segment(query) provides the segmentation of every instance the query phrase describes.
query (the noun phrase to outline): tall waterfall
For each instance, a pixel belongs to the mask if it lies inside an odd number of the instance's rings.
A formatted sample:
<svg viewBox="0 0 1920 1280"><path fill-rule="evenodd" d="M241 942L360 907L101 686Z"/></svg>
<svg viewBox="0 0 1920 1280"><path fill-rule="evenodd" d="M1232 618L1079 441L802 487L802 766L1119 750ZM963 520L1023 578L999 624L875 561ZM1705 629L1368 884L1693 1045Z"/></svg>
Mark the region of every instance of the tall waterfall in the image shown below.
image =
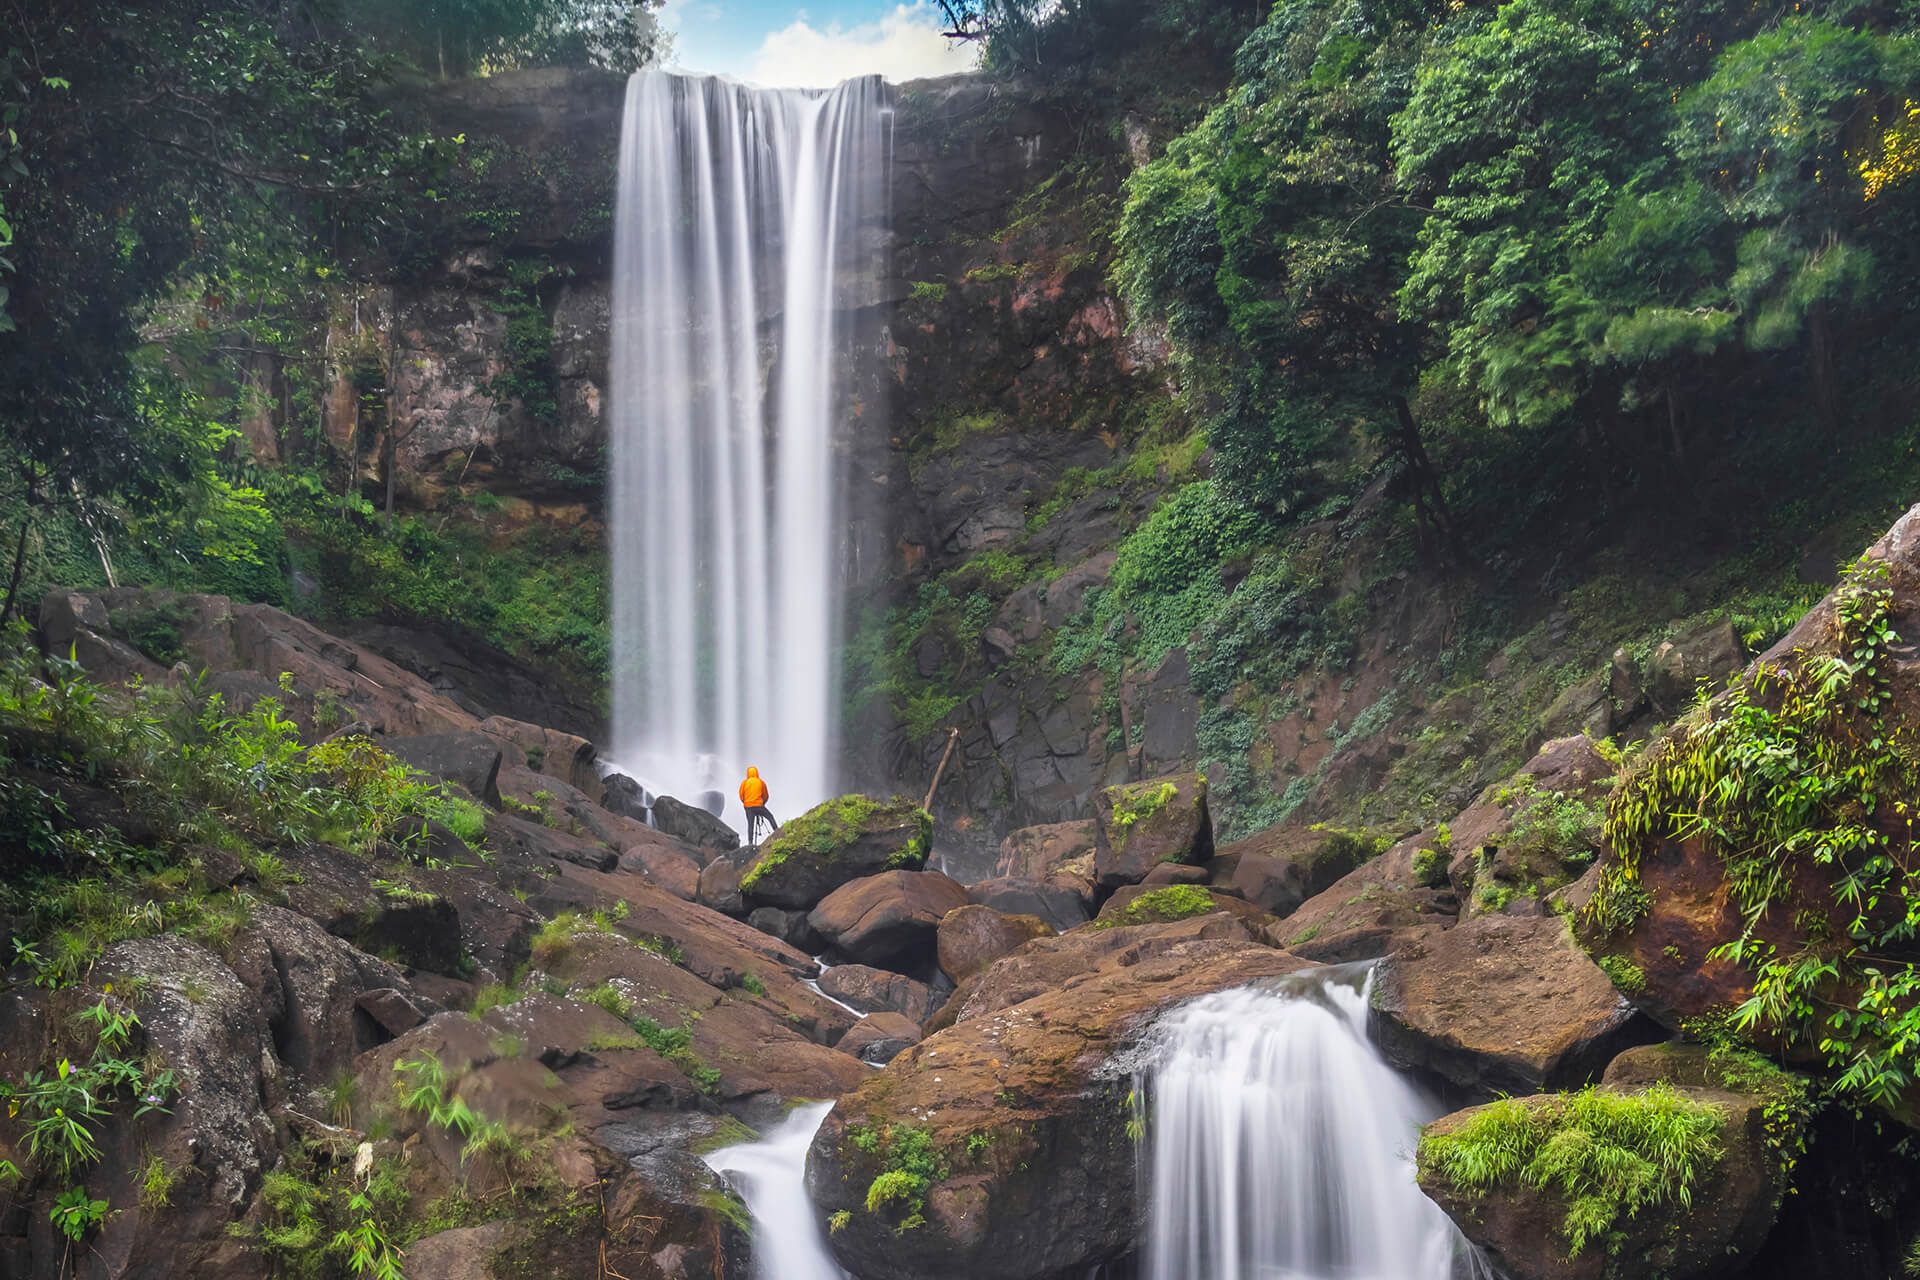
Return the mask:
<svg viewBox="0 0 1920 1280"><path fill-rule="evenodd" d="M1420 1124L1431 1117L1414 1091L1383 1062L1365 1036L1368 982L1365 972L1347 967L1204 996L1162 1019L1137 1092L1151 1109L1149 1148L1144 1156L1151 1203L1144 1271L1147 1280L1447 1280L1483 1272L1449 1220L1416 1186L1412 1156Z"/></svg>
<svg viewBox="0 0 1920 1280"><path fill-rule="evenodd" d="M878 77L849 81L828 92L757 90L715 78L642 71L629 80L623 121L615 231L611 375L614 697L612 757L649 786L687 799L712 788L728 794L750 763L770 782L773 812L786 818L833 793L835 778L843 479L835 462L834 431L858 414L850 306L865 300L883 271L886 172L892 113Z"/></svg>
<svg viewBox="0 0 1920 1280"><path fill-rule="evenodd" d="M752 1250L755 1280L846 1280L827 1249L815 1210L804 1185L805 1162L812 1139L834 1104L828 1101L798 1107L760 1142L724 1148L705 1157L708 1164L732 1182L746 1203L754 1223Z"/></svg>

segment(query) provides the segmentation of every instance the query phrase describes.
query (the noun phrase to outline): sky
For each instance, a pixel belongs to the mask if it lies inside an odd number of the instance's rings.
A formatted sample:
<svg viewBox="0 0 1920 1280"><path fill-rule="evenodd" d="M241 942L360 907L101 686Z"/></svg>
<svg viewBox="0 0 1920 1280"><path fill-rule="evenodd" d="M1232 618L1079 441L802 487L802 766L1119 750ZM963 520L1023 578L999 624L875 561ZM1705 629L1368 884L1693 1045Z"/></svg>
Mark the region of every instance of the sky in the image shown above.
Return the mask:
<svg viewBox="0 0 1920 1280"><path fill-rule="evenodd" d="M850 77L877 73L894 82L973 70L978 50L967 42L950 42L939 34L943 24L933 3L900 3L896 0L822 0L802 8L787 0L667 0L659 15L660 25L675 36L670 68L724 75L767 88L828 86Z"/></svg>

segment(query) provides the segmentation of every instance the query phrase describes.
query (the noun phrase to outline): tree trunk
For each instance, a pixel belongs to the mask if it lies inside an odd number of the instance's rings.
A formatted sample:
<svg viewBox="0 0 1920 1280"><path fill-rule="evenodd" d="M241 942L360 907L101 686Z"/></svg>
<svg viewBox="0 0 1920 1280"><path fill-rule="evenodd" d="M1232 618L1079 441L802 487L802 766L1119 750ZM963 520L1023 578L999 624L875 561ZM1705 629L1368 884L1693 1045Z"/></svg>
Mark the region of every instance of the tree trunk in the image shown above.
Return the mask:
<svg viewBox="0 0 1920 1280"><path fill-rule="evenodd" d="M24 559L31 522L33 502L31 488L26 498L14 555L10 580L4 604L0 609L0 628L4 628L11 620L16 604L18 589L23 575Z"/></svg>
<svg viewBox="0 0 1920 1280"><path fill-rule="evenodd" d="M1455 543L1450 511L1443 494L1437 473L1426 450L1416 421L1405 396L1396 394L1391 397L1399 429L1398 450L1413 474L1413 498L1417 517L1432 528L1449 556L1457 558L1458 549Z"/></svg>

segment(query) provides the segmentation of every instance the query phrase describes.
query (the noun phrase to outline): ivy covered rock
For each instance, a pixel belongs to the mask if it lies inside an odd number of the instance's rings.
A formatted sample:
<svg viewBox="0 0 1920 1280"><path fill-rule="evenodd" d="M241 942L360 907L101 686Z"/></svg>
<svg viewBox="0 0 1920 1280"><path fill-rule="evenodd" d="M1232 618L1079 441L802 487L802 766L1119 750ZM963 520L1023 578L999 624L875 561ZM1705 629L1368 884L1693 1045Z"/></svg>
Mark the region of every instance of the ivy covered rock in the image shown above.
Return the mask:
<svg viewBox="0 0 1920 1280"><path fill-rule="evenodd" d="M1918 850L1912 817L1920 798L1909 742L1920 721L1920 659L1909 638L1920 634L1920 506L1904 514L1836 588L1721 694L1655 744L1609 802L1599 885L1577 916L1584 943L1618 973L1629 976L1635 1003L1671 1029L1738 1012L1751 1035L1792 1062L1828 1068L1842 1093L1913 1122L1920 1109L1912 1082L1920 1065L1920 1017L1912 997L1920 987L1920 955L1909 925L1920 904L1909 869Z"/></svg>
<svg viewBox="0 0 1920 1280"><path fill-rule="evenodd" d="M1169 862L1198 865L1213 857L1213 829L1207 805L1207 783L1203 774L1190 773L1107 787L1096 793L1096 840L1094 866L1096 885L1105 892L1141 881L1158 863Z"/></svg>
<svg viewBox="0 0 1920 1280"><path fill-rule="evenodd" d="M1546 742L1514 776L1486 789L1435 838L1449 880L1459 898L1463 917L1522 909L1583 875L1599 855L1605 802L1614 782L1615 766L1589 738L1578 735Z"/></svg>
<svg viewBox="0 0 1920 1280"><path fill-rule="evenodd" d="M1607 1088L1507 1099L1449 1114L1426 1128L1419 1147L1418 1174L1421 1187L1510 1280L1634 1280L1655 1275L1684 1280L1737 1274L1766 1238L1786 1186L1784 1152L1795 1135L1770 1127L1768 1099L1719 1089L1654 1083L1629 1091Z"/></svg>
<svg viewBox="0 0 1920 1280"><path fill-rule="evenodd" d="M742 868L738 884L747 905L809 910L844 884L891 869L919 870L931 849L932 818L920 805L902 796L879 802L863 795L854 794L831 800L784 824Z"/></svg>

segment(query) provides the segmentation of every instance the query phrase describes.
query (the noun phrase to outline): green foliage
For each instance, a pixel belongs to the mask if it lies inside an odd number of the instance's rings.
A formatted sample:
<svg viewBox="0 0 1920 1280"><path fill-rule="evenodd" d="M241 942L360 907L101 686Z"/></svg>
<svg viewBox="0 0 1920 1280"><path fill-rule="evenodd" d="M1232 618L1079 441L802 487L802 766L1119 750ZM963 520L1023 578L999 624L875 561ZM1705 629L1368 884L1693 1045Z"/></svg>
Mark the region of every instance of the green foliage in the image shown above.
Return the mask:
<svg viewBox="0 0 1920 1280"><path fill-rule="evenodd" d="M869 1184L864 1203L869 1214L888 1213L896 1219L896 1233L902 1234L925 1224L926 1195L932 1185L948 1177L948 1165L927 1129L892 1124L884 1132L858 1126L850 1131L858 1150L880 1159L880 1169Z"/></svg>
<svg viewBox="0 0 1920 1280"><path fill-rule="evenodd" d="M1886 721L1892 697L1883 664L1895 637L1884 563L1861 562L1839 594L1829 653L1798 653L1786 667L1767 667L1700 710L1617 791L1607 811L1607 838L1615 853L1589 914L1620 916L1613 899L1637 887L1640 857L1660 840L1699 840L1720 856L1731 901L1743 917L1743 931L1712 954L1753 968L1753 993L1736 1011L1736 1028L1771 1032L1816 1049L1837 1074L1836 1092L1893 1108L1914 1080L1920 1033L1920 971L1902 957L1920 913L1920 886L1907 868L1913 842L1908 815L1920 773L1900 730ZM1830 887L1831 901L1797 903L1792 941L1784 947L1755 936L1755 927L1775 905L1793 901L1795 877L1805 870L1817 873Z"/></svg>
<svg viewBox="0 0 1920 1280"><path fill-rule="evenodd" d="M909 295L911 300L928 302L937 304L945 301L949 287L944 283L916 281L911 283Z"/></svg>
<svg viewBox="0 0 1920 1280"><path fill-rule="evenodd" d="M1144 784L1123 785L1109 790L1111 801L1111 825L1116 830L1115 847L1122 848L1136 823L1150 819L1179 794L1179 788L1174 782L1165 782L1158 785Z"/></svg>
<svg viewBox="0 0 1920 1280"><path fill-rule="evenodd" d="M1598 957L1596 963L1617 990L1628 996L1638 995L1646 989L1646 976L1642 969L1625 958L1611 955Z"/></svg>
<svg viewBox="0 0 1920 1280"><path fill-rule="evenodd" d="M1590 1088L1549 1101L1505 1099L1489 1104L1450 1133L1425 1133L1418 1149L1422 1171L1439 1175L1462 1190L1481 1193L1528 1188L1553 1192L1568 1202L1562 1232L1570 1258L1607 1235L1617 1222L1660 1207L1690 1208L1693 1187L1712 1172L1722 1154L1718 1139L1722 1114L1712 1105L1692 1101L1665 1085L1656 1084L1635 1095Z"/></svg>
<svg viewBox="0 0 1920 1280"><path fill-rule="evenodd" d="M1181 644L1219 609L1228 596L1221 575L1222 564L1249 555L1270 528L1262 518L1230 504L1217 493L1211 480L1190 482L1160 503L1143 523L1119 545L1116 561L1104 585L1087 591L1085 609L1060 629L1053 644L1052 664L1059 674L1074 674L1094 664L1112 674L1124 660L1150 666Z"/></svg>
<svg viewBox="0 0 1920 1280"><path fill-rule="evenodd" d="M109 1208L108 1201L91 1198L83 1186L73 1186L58 1195L49 1214L53 1224L69 1241L76 1243L82 1240L104 1221Z"/></svg>
<svg viewBox="0 0 1920 1280"><path fill-rule="evenodd" d="M172 1070L151 1071L145 1061L132 1055L132 1037L141 1025L136 1014L120 1011L102 1000L81 1011L80 1020L95 1031L95 1044L90 1058L82 1065L63 1057L48 1071L30 1071L22 1082L0 1081L0 1100L23 1127L25 1152L32 1161L60 1182L74 1185L100 1156L97 1133L118 1104L126 1104L128 1118L137 1121L150 1113L169 1114L168 1105L178 1089Z"/></svg>
<svg viewBox="0 0 1920 1280"><path fill-rule="evenodd" d="M1448 860L1445 855L1431 848L1423 847L1415 851L1412 860L1412 871L1417 884L1427 888L1440 888L1448 883Z"/></svg>
<svg viewBox="0 0 1920 1280"><path fill-rule="evenodd" d="M258 1198L263 1211L257 1230L234 1223L228 1232L253 1241L265 1254L275 1274L307 1280L403 1280L398 1241L406 1237L410 1207L409 1197L399 1172L389 1163L377 1164L363 1185L356 1181L349 1166L334 1163L320 1149L296 1146L282 1167L265 1174Z"/></svg>

